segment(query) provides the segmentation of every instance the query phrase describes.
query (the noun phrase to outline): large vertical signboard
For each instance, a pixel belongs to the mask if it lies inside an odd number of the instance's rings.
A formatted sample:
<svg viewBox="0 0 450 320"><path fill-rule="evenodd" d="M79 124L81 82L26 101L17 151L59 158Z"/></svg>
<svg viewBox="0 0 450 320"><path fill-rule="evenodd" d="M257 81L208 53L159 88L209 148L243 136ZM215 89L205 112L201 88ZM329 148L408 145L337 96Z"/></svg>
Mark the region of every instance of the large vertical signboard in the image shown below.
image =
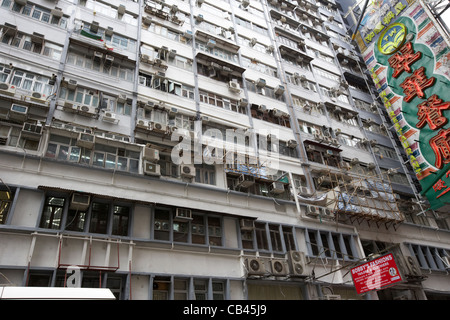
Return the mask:
<svg viewBox="0 0 450 320"><path fill-rule="evenodd" d="M381 0L373 2L368 6L356 38L364 59L375 83L379 94L388 112L411 164L422 187L422 194L428 198L432 209L437 209L450 204L450 54L450 48L419 1L393 0Z"/></svg>

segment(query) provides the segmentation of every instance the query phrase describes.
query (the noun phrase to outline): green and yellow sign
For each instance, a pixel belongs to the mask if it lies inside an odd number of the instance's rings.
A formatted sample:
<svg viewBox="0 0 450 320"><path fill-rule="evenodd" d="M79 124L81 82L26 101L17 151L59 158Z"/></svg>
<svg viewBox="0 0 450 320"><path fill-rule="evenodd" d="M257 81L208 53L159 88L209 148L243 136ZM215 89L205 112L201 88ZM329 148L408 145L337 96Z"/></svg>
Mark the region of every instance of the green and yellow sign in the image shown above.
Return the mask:
<svg viewBox="0 0 450 320"><path fill-rule="evenodd" d="M363 57L371 73L378 90L414 171L422 186L422 193L430 202L432 209L437 209L450 203L450 89L450 71L448 65L450 58L450 49L422 6L418 3L405 3L400 7L397 2L396 8L386 7L389 2L380 1L380 11L389 12L390 19L381 19L373 31L377 31L377 37L364 37ZM402 6L401 14L394 14L399 10Z"/></svg>

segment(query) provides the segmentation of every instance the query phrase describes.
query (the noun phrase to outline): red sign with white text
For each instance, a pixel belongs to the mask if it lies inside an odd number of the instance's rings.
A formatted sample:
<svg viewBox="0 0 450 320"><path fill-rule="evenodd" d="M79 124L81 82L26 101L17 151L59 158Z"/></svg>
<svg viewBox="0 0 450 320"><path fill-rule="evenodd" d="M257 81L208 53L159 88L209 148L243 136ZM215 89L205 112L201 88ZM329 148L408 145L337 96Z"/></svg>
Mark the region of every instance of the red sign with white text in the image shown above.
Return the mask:
<svg viewBox="0 0 450 320"><path fill-rule="evenodd" d="M357 293L360 294L373 290L378 290L398 282L402 281L401 276L392 254L391 253L363 264L351 269L351 274Z"/></svg>

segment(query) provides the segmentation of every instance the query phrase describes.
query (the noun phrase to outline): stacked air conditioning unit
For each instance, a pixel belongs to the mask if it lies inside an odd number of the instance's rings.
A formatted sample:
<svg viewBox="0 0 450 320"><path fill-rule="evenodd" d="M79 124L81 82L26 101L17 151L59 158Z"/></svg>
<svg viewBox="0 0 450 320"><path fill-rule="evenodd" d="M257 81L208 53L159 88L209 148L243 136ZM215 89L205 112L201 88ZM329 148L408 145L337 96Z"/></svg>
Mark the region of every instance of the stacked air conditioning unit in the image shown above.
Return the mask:
<svg viewBox="0 0 450 320"><path fill-rule="evenodd" d="M147 144L144 148L143 152L143 156L144 160L150 161L155 163L159 161L160 157L159 156L159 150L149 147L151 146Z"/></svg>
<svg viewBox="0 0 450 320"><path fill-rule="evenodd" d="M152 176L159 176L161 175L160 170L160 165L146 160L144 160L144 174Z"/></svg>
<svg viewBox="0 0 450 320"><path fill-rule="evenodd" d="M305 253L300 251L289 251L288 254L288 263L291 277L292 276L303 277L307 276L306 271L306 267L307 261Z"/></svg>

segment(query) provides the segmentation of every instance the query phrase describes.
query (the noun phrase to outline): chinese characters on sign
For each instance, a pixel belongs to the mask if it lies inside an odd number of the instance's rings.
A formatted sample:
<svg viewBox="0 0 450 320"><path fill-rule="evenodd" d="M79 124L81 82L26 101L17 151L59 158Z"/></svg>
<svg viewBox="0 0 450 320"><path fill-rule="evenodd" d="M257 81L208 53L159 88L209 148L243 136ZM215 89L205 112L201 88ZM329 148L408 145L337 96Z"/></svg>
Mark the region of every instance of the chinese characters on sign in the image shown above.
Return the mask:
<svg viewBox="0 0 450 320"><path fill-rule="evenodd" d="M416 124L416 127L421 129L427 124L429 125L430 129L435 130L440 128L448 122L447 118L443 116L442 111L450 108L450 102L441 103L443 102L438 97L435 93L426 101L422 103L417 106L418 110L417 114L420 121Z"/></svg>
<svg viewBox="0 0 450 320"><path fill-rule="evenodd" d="M424 89L431 87L435 81L434 76L428 79L425 74L425 69L423 66L416 70L415 70L411 76L406 78L402 84L400 85L403 89L405 96L403 101L409 102L415 97L417 96L421 98L425 97Z"/></svg>
<svg viewBox="0 0 450 320"><path fill-rule="evenodd" d="M393 77L396 78L404 71L411 73L411 65L415 62L421 58L421 52L414 53L413 51L411 42L407 42L399 51L399 52L388 59L389 64L394 70Z"/></svg>
<svg viewBox="0 0 450 320"><path fill-rule="evenodd" d="M450 163L450 129L444 130L443 128L439 133L430 140L430 144L436 156L435 166L440 169L442 168L444 164Z"/></svg>
<svg viewBox="0 0 450 320"><path fill-rule="evenodd" d="M433 186L434 193L439 191L441 193L435 198L439 198L445 194L450 191L450 186L447 186L445 181L441 180L443 179L441 177ZM450 176L450 169L446 174L446 178L449 178ZM445 189L442 191L440 190Z"/></svg>
<svg viewBox="0 0 450 320"><path fill-rule="evenodd" d="M422 55L420 51L414 52L411 42L406 42L399 50L399 51L388 59L389 66L393 69L393 78L397 78L402 72L412 73L412 75L405 78L400 85L403 90L404 95L403 100L409 103L414 97L425 98L425 94L424 90L431 87L435 84L435 77L427 78L424 65L412 72L411 65L420 59ZM427 123L431 130L436 130L442 128L449 120L443 115L443 111L450 108L450 102L444 102L435 93L425 101L417 105L417 114L419 122L415 125L419 129L423 129ZM450 163L450 129L438 131L440 132L431 139L429 143L436 157L435 164L436 168L441 169L444 164Z"/></svg>

